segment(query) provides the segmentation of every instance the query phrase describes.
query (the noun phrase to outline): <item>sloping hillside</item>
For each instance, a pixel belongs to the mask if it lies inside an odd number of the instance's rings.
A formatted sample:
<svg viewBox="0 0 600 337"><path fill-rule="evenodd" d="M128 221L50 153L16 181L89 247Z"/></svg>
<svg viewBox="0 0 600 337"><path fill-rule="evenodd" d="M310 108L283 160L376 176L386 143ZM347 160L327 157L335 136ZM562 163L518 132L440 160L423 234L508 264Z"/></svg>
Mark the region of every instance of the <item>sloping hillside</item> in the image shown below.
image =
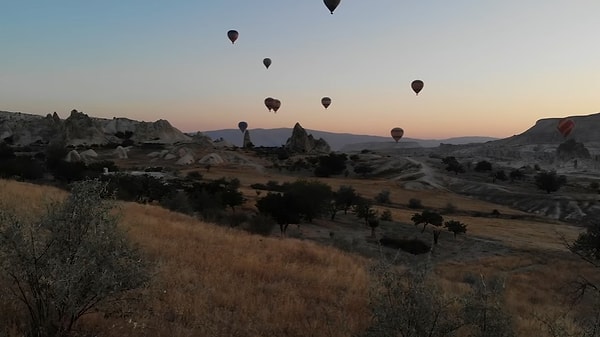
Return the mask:
<svg viewBox="0 0 600 337"><path fill-rule="evenodd" d="M542 144L548 143L551 144L556 144L564 142L565 138L557 130L558 123L562 118L551 118L541 119L536 122L534 126L522 133L496 142L500 144L511 145ZM571 133L567 138L573 138L580 142L589 143L600 143L600 112L594 114L579 116L571 116L565 117L570 119L575 123L575 127Z"/></svg>
<svg viewBox="0 0 600 337"><path fill-rule="evenodd" d="M102 336L228 336L319 336L326 332L328 336L352 336L365 329L369 321L368 306L368 277L363 260L334 249L292 239L269 238L204 223L190 217L168 211L159 207L132 203L121 203L118 211L122 213L122 225L156 267L154 275L147 288L130 294L126 302L111 302L97 313L83 317L85 331L100 331ZM65 192L56 189L0 179L0 204L3 210L14 210L22 216L43 212L45 201L64 197ZM8 306L0 306L0 327L12 323L16 313Z"/></svg>

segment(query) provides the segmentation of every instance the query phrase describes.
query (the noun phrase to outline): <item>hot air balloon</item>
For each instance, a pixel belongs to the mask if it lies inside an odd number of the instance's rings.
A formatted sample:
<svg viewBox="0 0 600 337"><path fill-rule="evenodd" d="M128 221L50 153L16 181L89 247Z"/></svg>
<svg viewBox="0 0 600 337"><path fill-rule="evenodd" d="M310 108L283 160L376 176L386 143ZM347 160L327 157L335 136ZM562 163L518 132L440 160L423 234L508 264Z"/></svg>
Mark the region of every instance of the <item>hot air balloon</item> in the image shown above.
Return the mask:
<svg viewBox="0 0 600 337"><path fill-rule="evenodd" d="M569 135L573 130L575 126L575 124L571 119L567 118L562 118L558 123L557 129L563 136L564 137L568 137Z"/></svg>
<svg viewBox="0 0 600 337"><path fill-rule="evenodd" d="M419 80L414 80L411 84L411 86L414 92L415 92L417 96L422 89L423 89L424 83L423 81Z"/></svg>
<svg viewBox="0 0 600 337"><path fill-rule="evenodd" d="M321 100L322 105L327 109L328 107L331 103L331 98L327 97L323 97Z"/></svg>
<svg viewBox="0 0 600 337"><path fill-rule="evenodd" d="M276 99L273 99L272 104L271 106L274 112L276 113L280 107L281 105L281 104L280 100Z"/></svg>
<svg viewBox="0 0 600 337"><path fill-rule="evenodd" d="M270 112L273 108L273 103L274 99L271 97L267 97L266 99L265 97L264 103L265 105L268 109Z"/></svg>
<svg viewBox="0 0 600 337"><path fill-rule="evenodd" d="M235 30L229 30L227 33L227 35L230 41L231 41L233 45L237 39L239 35L239 33Z"/></svg>
<svg viewBox="0 0 600 337"><path fill-rule="evenodd" d="M264 66L268 69L272 62L270 58L264 58L263 61Z"/></svg>
<svg viewBox="0 0 600 337"><path fill-rule="evenodd" d="M248 126L247 122L243 121L242 121L238 123L238 127L243 134L246 130Z"/></svg>
<svg viewBox="0 0 600 337"><path fill-rule="evenodd" d="M393 139L397 142L401 139L404 133L403 129L399 127L396 127L391 130L391 135Z"/></svg>
<svg viewBox="0 0 600 337"><path fill-rule="evenodd" d="M332 15L334 11L339 4L340 2L340 0L324 0L324 3L330 11Z"/></svg>

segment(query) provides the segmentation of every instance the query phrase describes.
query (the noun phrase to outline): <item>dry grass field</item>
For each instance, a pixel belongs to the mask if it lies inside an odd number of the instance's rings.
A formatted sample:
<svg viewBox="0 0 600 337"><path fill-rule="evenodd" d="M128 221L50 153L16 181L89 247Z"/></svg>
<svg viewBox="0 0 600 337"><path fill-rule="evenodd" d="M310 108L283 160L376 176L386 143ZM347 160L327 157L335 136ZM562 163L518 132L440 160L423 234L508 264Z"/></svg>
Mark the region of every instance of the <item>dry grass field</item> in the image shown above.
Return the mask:
<svg viewBox="0 0 600 337"><path fill-rule="evenodd" d="M357 336L370 324L368 266L380 254L391 256L393 252L381 250L370 237L370 230L350 215L340 215L334 222L319 218L312 224L291 227L289 237L281 239L276 232L270 237L257 236L207 223L151 205L119 203L118 211L122 213L121 225L156 265L155 274L147 288L130 294L130 300L117 306L107 307L84 319L80 328L97 332L98 336ZM387 233L430 240L430 232L422 233L411 224L410 216L418 211L407 207L408 199L420 199L425 207L440 209L454 204L458 212L443 217L461 221L469 225L467 234L454 239L450 233L443 234L431 257L402 254L401 263L422 262L430 258L437 279L447 293L462 293L468 288L465 279L470 275L489 277L500 276L505 280L508 309L515 319L518 336L549 336L540 323L539 317L549 317L565 310L565 285L580 274L597 279L599 273L567 252L562 237L571 242L582 229L559 221L527 218L524 212L444 191L406 189L398 182L382 179L355 179L327 178L321 180L336 189L342 185L353 186L362 196L373 197L383 190L389 190L392 204L378 207L392 211L393 222L384 222L377 230L378 236ZM249 185L256 183L295 181L298 177L275 171L260 171L251 167L224 165L206 170L202 167L187 169L181 173L198 170L205 179L238 178L247 201L242 209L252 211L258 195ZM0 205L28 216L41 213L45 199L64 197L64 192L51 188L0 180ZM354 245L348 252L337 249L330 236L333 231L336 238L352 241ZM469 212L491 213L493 209L515 218L500 218L473 216ZM578 314L586 310L577 308L571 312Z"/></svg>
<svg viewBox="0 0 600 337"><path fill-rule="evenodd" d="M85 317L80 328L96 332L101 336L347 336L363 331L369 320L368 305L368 278L365 259L305 241L261 237L200 222L190 217L168 211L159 207L123 202L118 210L122 215L122 224L132 239L156 265L155 275L146 289L128 295L129 301ZM3 180L0 183L0 203L3 209L12 209L23 215L43 212L43 201L64 197L65 193L51 188ZM0 310L5 322L12 313L5 308Z"/></svg>

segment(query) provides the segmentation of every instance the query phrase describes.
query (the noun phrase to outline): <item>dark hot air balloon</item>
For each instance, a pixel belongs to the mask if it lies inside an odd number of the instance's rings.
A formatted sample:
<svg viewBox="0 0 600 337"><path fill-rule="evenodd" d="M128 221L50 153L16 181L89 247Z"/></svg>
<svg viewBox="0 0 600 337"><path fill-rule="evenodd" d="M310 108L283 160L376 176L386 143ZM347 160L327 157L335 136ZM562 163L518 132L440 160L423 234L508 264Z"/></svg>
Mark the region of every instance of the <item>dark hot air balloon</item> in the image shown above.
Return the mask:
<svg viewBox="0 0 600 337"><path fill-rule="evenodd" d="M246 130L248 126L247 122L243 121L242 121L238 123L238 127L243 134Z"/></svg>
<svg viewBox="0 0 600 337"><path fill-rule="evenodd" d="M424 82L420 80L414 80L411 84L412 90L418 95L421 90L422 90L424 86Z"/></svg>
<svg viewBox="0 0 600 337"><path fill-rule="evenodd" d="M323 97L321 100L322 105L327 109L328 107L331 103L331 98L329 97Z"/></svg>
<svg viewBox="0 0 600 337"><path fill-rule="evenodd" d="M391 130L391 135L393 139L397 142L401 139L404 133L403 129L399 127L396 127Z"/></svg>
<svg viewBox="0 0 600 337"><path fill-rule="evenodd" d="M268 69L272 62L270 58L264 58L263 61L264 66Z"/></svg>
<svg viewBox="0 0 600 337"><path fill-rule="evenodd" d="M562 118L558 123L557 130L561 133L563 137L568 137L569 135L573 130L575 126L575 124L571 119L567 118Z"/></svg>
<svg viewBox="0 0 600 337"><path fill-rule="evenodd" d="M227 35L230 41L231 41L233 45L239 36L239 33L235 30L229 30L227 33Z"/></svg>
<svg viewBox="0 0 600 337"><path fill-rule="evenodd" d="M277 112L281 105L281 104L280 100L276 99L273 99L272 104L272 108L275 113Z"/></svg>
<svg viewBox="0 0 600 337"><path fill-rule="evenodd" d="M340 0L324 0L324 3L330 11L332 15L334 11L340 3Z"/></svg>
<svg viewBox="0 0 600 337"><path fill-rule="evenodd" d="M273 108L273 103L274 99L271 97L267 97L266 99L265 97L264 103L265 105L268 109L270 112Z"/></svg>

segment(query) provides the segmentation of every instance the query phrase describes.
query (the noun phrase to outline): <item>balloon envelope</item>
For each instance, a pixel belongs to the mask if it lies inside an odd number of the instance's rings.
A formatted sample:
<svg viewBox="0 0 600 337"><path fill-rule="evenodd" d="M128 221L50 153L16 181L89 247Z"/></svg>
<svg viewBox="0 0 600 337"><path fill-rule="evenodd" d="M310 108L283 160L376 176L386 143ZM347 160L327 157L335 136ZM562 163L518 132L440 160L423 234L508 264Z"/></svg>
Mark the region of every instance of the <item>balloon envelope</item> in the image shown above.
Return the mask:
<svg viewBox="0 0 600 337"><path fill-rule="evenodd" d="M411 84L411 86L414 92L418 95L421 90L422 90L424 86L424 82L420 80L414 80Z"/></svg>
<svg viewBox="0 0 600 337"><path fill-rule="evenodd" d="M399 127L396 127L391 130L391 135L393 139L397 142L401 139L404 133L403 129Z"/></svg>
<svg viewBox="0 0 600 337"><path fill-rule="evenodd" d="M271 106L274 112L277 112L281 105L281 104L280 100L276 99L273 99L272 104Z"/></svg>
<svg viewBox="0 0 600 337"><path fill-rule="evenodd" d="M568 137L569 135L573 130L575 126L575 124L572 120L568 118L564 118L559 121L558 124L557 128L559 132L564 136L562 137Z"/></svg>
<svg viewBox="0 0 600 337"><path fill-rule="evenodd" d="M264 66L268 69L272 62L270 58L264 58L263 61Z"/></svg>
<svg viewBox="0 0 600 337"><path fill-rule="evenodd" d="M323 97L321 100L322 105L327 109L328 107L331 103L331 98L327 97Z"/></svg>
<svg viewBox="0 0 600 337"><path fill-rule="evenodd" d="M238 127L242 133L245 132L248 126L247 122L243 121L242 121L238 123Z"/></svg>
<svg viewBox="0 0 600 337"><path fill-rule="evenodd" d="M227 33L227 35L229 39L232 43L232 44L235 43L235 42L239 36L239 33L235 30L229 30Z"/></svg>
<svg viewBox="0 0 600 337"><path fill-rule="evenodd" d="M268 109L270 112L273 108L273 103L274 99L271 97L267 97L266 99L265 97L264 103L265 105Z"/></svg>
<svg viewBox="0 0 600 337"><path fill-rule="evenodd" d="M330 11L332 15L335 9L336 9L340 2L340 0L324 0L324 3Z"/></svg>

